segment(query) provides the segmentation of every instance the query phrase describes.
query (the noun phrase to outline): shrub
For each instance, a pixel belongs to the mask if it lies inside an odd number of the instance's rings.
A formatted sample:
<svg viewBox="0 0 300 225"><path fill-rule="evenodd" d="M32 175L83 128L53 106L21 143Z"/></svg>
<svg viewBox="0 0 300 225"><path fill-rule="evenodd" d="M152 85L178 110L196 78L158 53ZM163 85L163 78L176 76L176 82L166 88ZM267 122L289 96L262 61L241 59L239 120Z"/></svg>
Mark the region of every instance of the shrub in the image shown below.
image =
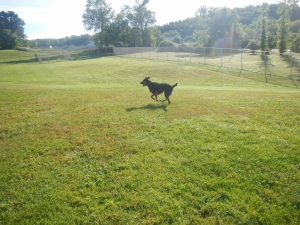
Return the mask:
<svg viewBox="0 0 300 225"><path fill-rule="evenodd" d="M247 48L250 48L252 52L253 55L257 49L258 50L260 48L260 44L259 40L257 40L251 39L253 40L250 40L247 46Z"/></svg>
<svg viewBox="0 0 300 225"><path fill-rule="evenodd" d="M187 36L184 38L184 42L196 42L196 41L193 36Z"/></svg>
<svg viewBox="0 0 300 225"><path fill-rule="evenodd" d="M168 40L163 40L165 41L161 41L158 46L161 47L174 47L174 43L173 42Z"/></svg>
<svg viewBox="0 0 300 225"><path fill-rule="evenodd" d="M298 33L299 34L293 34L292 36L291 47L291 51L297 53L299 53L300 51L300 29Z"/></svg>

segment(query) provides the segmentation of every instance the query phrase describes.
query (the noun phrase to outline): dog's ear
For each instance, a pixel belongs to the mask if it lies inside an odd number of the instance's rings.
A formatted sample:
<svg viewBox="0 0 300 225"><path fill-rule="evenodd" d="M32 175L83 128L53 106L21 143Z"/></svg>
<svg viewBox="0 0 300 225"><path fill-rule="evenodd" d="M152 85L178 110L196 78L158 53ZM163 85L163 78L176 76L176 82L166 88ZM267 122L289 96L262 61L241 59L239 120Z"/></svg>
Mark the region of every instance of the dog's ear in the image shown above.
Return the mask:
<svg viewBox="0 0 300 225"><path fill-rule="evenodd" d="M146 77L146 79L150 79L150 77Z"/></svg>

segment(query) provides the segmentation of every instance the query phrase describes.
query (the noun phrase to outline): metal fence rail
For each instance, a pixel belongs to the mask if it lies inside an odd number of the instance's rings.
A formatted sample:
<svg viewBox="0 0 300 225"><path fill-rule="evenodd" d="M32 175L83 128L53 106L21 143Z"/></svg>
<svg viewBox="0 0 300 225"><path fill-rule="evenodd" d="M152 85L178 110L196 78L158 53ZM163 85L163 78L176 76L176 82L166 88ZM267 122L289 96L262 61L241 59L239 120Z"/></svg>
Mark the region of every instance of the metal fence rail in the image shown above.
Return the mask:
<svg viewBox="0 0 300 225"><path fill-rule="evenodd" d="M13 51L9 50L9 51L4 50L0 51L0 63L27 63L38 62L43 63L52 61L75 60L87 59L92 58L96 58L103 55L112 55L114 50L110 47L105 48L100 48L78 49L46 49L26 50Z"/></svg>
<svg viewBox="0 0 300 225"><path fill-rule="evenodd" d="M300 55L292 53L286 54L280 54L277 52L272 52L253 51L246 49L216 48L186 47L181 46L177 47L113 47L113 51L116 56L134 58L157 60L161 60L196 63L201 64L214 66L225 69L227 68L237 70L239 71L238 75L248 78L257 79L265 82L296 87L300 87Z"/></svg>
<svg viewBox="0 0 300 225"><path fill-rule="evenodd" d="M0 51L0 63L31 63L36 62L45 63L53 61L78 60L96 58L109 55L115 55L121 57L157 60L161 60L192 63L206 65L215 66L218 70L247 78L269 83L286 86L290 86L300 88L300 54L289 53L280 55L278 52L269 52L253 51L246 49L215 48L189 47L180 46L178 47L114 47L86 49L74 49L70 50L62 49L46 49L15 51Z"/></svg>

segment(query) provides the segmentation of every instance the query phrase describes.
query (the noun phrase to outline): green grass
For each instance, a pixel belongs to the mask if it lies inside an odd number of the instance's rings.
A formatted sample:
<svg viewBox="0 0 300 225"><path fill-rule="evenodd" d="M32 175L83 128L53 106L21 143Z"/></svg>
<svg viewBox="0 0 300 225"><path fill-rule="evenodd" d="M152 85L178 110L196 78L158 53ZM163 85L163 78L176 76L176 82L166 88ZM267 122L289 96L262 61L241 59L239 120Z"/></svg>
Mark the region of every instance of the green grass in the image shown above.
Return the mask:
<svg viewBox="0 0 300 225"><path fill-rule="evenodd" d="M189 47L181 50L187 52L177 52L177 48L160 48L159 50L156 48L120 48L115 52L125 57L132 58L149 59L169 61L186 62L214 66L225 69L232 68L238 70L238 72L243 71L242 73L246 73L252 72L251 77L259 76L264 77L264 74L272 78L276 76L281 82L285 82L283 78L287 78L295 80L299 82L300 80L300 73L299 54L289 54L281 55L273 53L268 55L262 55L259 53L252 54L251 52L243 52L242 55L239 49L214 49L210 49L211 53L204 53L203 48L191 48L191 53ZM209 49L205 50L209 52Z"/></svg>
<svg viewBox="0 0 300 225"><path fill-rule="evenodd" d="M46 48L42 49L18 50L0 50L0 63L12 64L27 63L34 63L38 61L41 63L58 62L70 60L76 61L77 60L84 60L98 58L105 55L106 56L111 55L111 49L102 49L100 53L94 49L77 49L73 50L59 49L49 49ZM36 58L36 54L40 58L38 59Z"/></svg>
<svg viewBox="0 0 300 225"><path fill-rule="evenodd" d="M170 62L138 60L112 57L98 59L49 63L38 63L7 65L0 64L0 224L300 224L300 155L300 92L296 88L291 89L228 75L231 73L214 72L189 64ZM148 90L138 83L147 76L158 82L178 83L171 98L171 105L154 102Z"/></svg>

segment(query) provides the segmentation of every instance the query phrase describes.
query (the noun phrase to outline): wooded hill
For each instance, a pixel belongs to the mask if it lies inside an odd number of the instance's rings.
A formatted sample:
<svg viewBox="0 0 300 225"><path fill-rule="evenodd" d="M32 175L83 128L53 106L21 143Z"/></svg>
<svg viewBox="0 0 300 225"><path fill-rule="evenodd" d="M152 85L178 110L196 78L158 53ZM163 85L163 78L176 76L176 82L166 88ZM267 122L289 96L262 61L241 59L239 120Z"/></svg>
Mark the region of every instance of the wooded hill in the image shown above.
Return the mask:
<svg viewBox="0 0 300 225"><path fill-rule="evenodd" d="M98 46L109 46L107 45L134 47L137 46L173 46L180 45L210 47L235 48L248 48L266 50L277 48L281 46L284 50L289 49L295 52L300 52L300 8L297 0L291 2L284 1L277 4L265 4L255 6L251 5L243 8L208 8L203 6L198 9L195 14L185 20L173 22L160 26L151 25L142 29L136 21L134 9L139 8L145 12L152 12L146 8L147 1L145 5L137 7L131 7L123 8L119 14L110 18L110 22L102 28L101 32L96 32L93 37L88 35L74 36L57 39L40 39L28 41L28 44L33 47L57 46L61 47L67 44L73 44L78 45L85 44L93 39ZM284 41L283 45L278 44ZM142 14L146 17L146 13ZM147 20L147 18L142 19Z"/></svg>

